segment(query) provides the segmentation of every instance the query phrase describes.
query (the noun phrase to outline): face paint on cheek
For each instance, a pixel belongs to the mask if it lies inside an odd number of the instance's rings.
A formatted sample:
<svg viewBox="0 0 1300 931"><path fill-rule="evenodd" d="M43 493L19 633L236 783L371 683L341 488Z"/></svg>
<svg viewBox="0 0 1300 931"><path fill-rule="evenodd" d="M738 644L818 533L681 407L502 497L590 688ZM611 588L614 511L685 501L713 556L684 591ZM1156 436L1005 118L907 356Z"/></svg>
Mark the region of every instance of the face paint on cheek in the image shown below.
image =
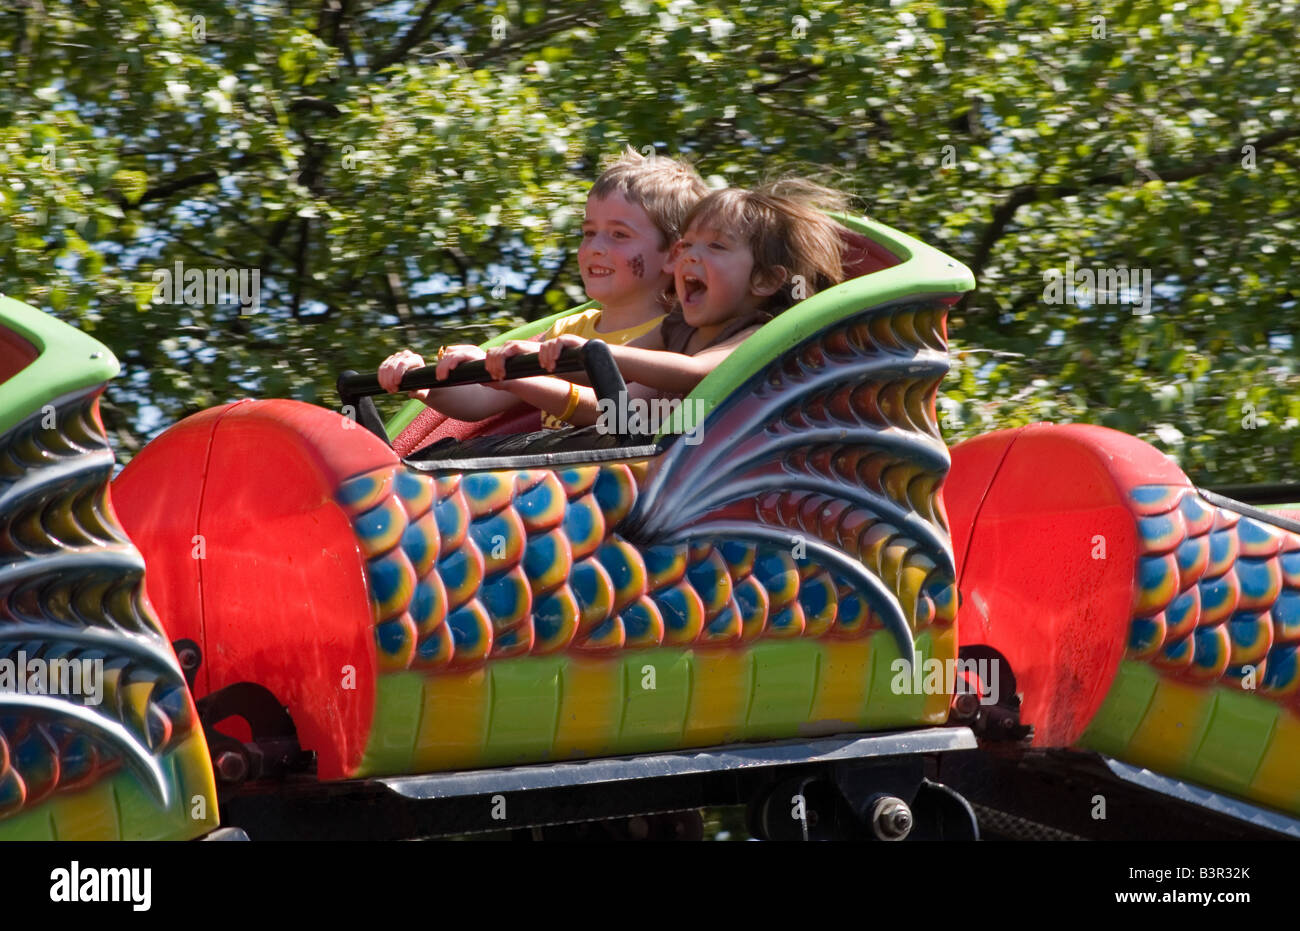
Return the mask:
<svg viewBox="0 0 1300 931"><path fill-rule="evenodd" d="M629 261L628 265L635 277L639 279L644 277L644 260L642 255L638 254Z"/></svg>

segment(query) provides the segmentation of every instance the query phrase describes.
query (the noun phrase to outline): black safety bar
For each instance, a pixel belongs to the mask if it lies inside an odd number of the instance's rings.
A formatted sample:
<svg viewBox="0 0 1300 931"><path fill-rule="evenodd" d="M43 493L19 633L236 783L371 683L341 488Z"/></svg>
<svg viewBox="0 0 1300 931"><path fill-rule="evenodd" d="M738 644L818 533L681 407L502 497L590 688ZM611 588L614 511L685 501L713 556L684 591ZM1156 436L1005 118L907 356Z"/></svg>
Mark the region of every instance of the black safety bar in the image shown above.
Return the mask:
<svg viewBox="0 0 1300 931"><path fill-rule="evenodd" d="M626 384L607 345L602 340L589 340L580 348L570 348L562 351L553 370L546 370L539 363L537 354L518 355L505 360L505 379L511 379L585 372L599 399L608 399L617 403L620 394L626 392ZM337 388L344 415L354 417L360 424L388 442L386 431L371 398L376 395L387 393L379 384L376 372L364 373L348 370L339 375ZM437 380L435 364L408 372L401 381L399 390L403 392L423 389L487 383L495 380L486 370L485 361L462 362L445 379Z"/></svg>

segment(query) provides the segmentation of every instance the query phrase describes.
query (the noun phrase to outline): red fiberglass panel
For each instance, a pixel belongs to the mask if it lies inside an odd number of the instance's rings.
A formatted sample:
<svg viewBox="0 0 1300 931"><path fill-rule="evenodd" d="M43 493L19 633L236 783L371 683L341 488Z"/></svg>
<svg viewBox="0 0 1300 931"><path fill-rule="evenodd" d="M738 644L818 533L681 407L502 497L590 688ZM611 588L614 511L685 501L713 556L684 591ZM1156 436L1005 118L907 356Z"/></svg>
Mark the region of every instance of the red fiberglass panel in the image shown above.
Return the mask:
<svg viewBox="0 0 1300 931"><path fill-rule="evenodd" d="M303 748L317 751L320 779L346 778L361 760L373 715L376 674L372 616L363 558L349 519L334 500L335 490L345 478L396 462L392 452L377 438L331 411L292 401L275 400L234 405L216 426L200 519L209 554L204 566L205 659L213 691L239 681L255 681L269 689L291 710Z"/></svg>
<svg viewBox="0 0 1300 931"><path fill-rule="evenodd" d="M1134 485L1187 482L1175 465L1148 444L1104 427L1036 425L977 438L952 449L953 469L946 495L950 515L964 515L969 541L960 577L959 639L962 645L986 643L1008 659L1023 697L1022 720L1034 725L1037 746L1067 746L1076 742L1104 698L1125 648L1135 592L1136 526L1126 496ZM983 492L991 464L1001 459L995 475Z"/></svg>
<svg viewBox="0 0 1300 931"><path fill-rule="evenodd" d="M111 495L119 521L144 558L146 591L170 642L188 638L204 645L200 589L200 561L196 556L194 536L198 533L198 512L212 431L225 408L216 408L187 418L144 447L112 483ZM201 665L196 682L196 698L208 693L207 664Z"/></svg>
<svg viewBox="0 0 1300 931"><path fill-rule="evenodd" d="M288 400L241 402L206 411L179 423L148 445L113 484L126 529L145 555L150 595L170 638L191 637L200 643L204 655L195 698L237 682L252 681L267 687L291 710L303 748L316 751L321 779L345 778L361 760L374 709L375 668L372 613L362 558L351 523L333 499L338 483L352 476L394 462L392 451L366 431L330 411Z"/></svg>

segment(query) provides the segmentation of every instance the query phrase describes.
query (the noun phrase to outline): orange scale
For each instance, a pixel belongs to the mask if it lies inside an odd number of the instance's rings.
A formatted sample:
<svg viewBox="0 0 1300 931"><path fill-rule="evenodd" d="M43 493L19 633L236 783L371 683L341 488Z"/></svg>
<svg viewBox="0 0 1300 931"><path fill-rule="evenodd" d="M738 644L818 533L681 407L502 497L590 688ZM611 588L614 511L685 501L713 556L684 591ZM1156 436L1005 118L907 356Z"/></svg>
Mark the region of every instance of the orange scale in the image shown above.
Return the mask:
<svg viewBox="0 0 1300 931"><path fill-rule="evenodd" d="M697 542L689 544L688 551L688 561L693 564L700 562L708 558L713 551L713 544L706 542Z"/></svg>
<svg viewBox="0 0 1300 931"><path fill-rule="evenodd" d="M1292 589L1300 589L1300 552L1284 549L1278 559L1282 572L1283 581L1286 587Z"/></svg>
<svg viewBox="0 0 1300 931"><path fill-rule="evenodd" d="M1192 586L1179 594L1170 604L1165 613L1167 628L1165 636L1166 641L1180 640L1189 635L1200 624L1201 613L1200 588L1196 585Z"/></svg>
<svg viewBox="0 0 1300 931"><path fill-rule="evenodd" d="M534 654L541 655L552 653L568 648L577 634L580 611L578 602L570 588L566 585L536 600L532 616L532 626L535 633Z"/></svg>
<svg viewBox="0 0 1300 931"><path fill-rule="evenodd" d="M532 651L535 642L534 629L530 623L523 623L507 631L495 633L491 656L495 659L502 659L526 655Z"/></svg>
<svg viewBox="0 0 1300 931"><path fill-rule="evenodd" d="M1240 584L1241 594L1238 604L1238 611L1259 611L1267 609L1273 605L1283 589L1282 572L1279 559L1275 558L1254 559L1243 556L1235 565L1235 574Z"/></svg>
<svg viewBox="0 0 1300 931"><path fill-rule="evenodd" d="M369 560L367 566L374 620L377 624L406 610L417 582L417 578L410 561L400 549L394 549L383 556Z"/></svg>
<svg viewBox="0 0 1300 931"><path fill-rule="evenodd" d="M519 494L532 488L543 481L547 475L554 475L548 470L525 470L514 471L515 493Z"/></svg>
<svg viewBox="0 0 1300 931"><path fill-rule="evenodd" d="M655 647L663 644L665 633L665 622L657 605L648 597L642 596L624 610L619 616L620 621L625 633L625 647Z"/></svg>
<svg viewBox="0 0 1300 931"><path fill-rule="evenodd" d="M1179 586L1181 592L1186 590L1205 575L1210 560L1210 544L1208 534L1185 539L1178 547L1175 554L1179 569Z"/></svg>
<svg viewBox="0 0 1300 931"><path fill-rule="evenodd" d="M600 466L587 466L560 470L556 474L564 489L567 497L572 499L585 494L590 490L598 478L600 470Z"/></svg>
<svg viewBox="0 0 1300 931"><path fill-rule="evenodd" d="M1201 610L1199 626L1213 626L1226 621L1238 608L1241 593L1240 584L1235 573L1231 571L1220 577L1203 579L1197 584L1200 590Z"/></svg>
<svg viewBox="0 0 1300 931"><path fill-rule="evenodd" d="M917 605L917 629L921 629L935 622L937 617L937 611L934 600L927 594L922 593L918 596Z"/></svg>
<svg viewBox="0 0 1300 931"><path fill-rule="evenodd" d="M622 464L612 464L602 467L597 479L593 486L593 493L604 513L607 526L614 527L630 512L636 501L637 493L637 486L629 466Z"/></svg>
<svg viewBox="0 0 1300 931"><path fill-rule="evenodd" d="M1142 555L1155 555L1167 553L1176 548L1187 535L1185 523L1179 510L1175 509L1163 514L1137 518L1138 540L1138 552Z"/></svg>
<svg viewBox="0 0 1300 931"><path fill-rule="evenodd" d="M1273 625L1271 615L1267 610L1258 613L1242 612L1236 613L1226 626L1230 638L1231 648L1229 666L1256 665L1265 658L1273 643Z"/></svg>
<svg viewBox="0 0 1300 931"><path fill-rule="evenodd" d="M733 583L725 561L722 556L710 547L706 558L692 562L687 571L686 579L699 593L704 606L706 627L718 614L726 608L731 598Z"/></svg>
<svg viewBox="0 0 1300 931"><path fill-rule="evenodd" d="M454 644L452 665L458 667L474 665L485 660L490 653L493 645L493 631L491 619L483 605L475 598L449 614L445 625L451 633Z"/></svg>
<svg viewBox="0 0 1300 931"><path fill-rule="evenodd" d="M535 473L540 476L539 480L516 494L515 507L524 521L524 525L530 534L546 532L558 526L563 519L568 500L563 487L554 472Z"/></svg>
<svg viewBox="0 0 1300 931"><path fill-rule="evenodd" d="M461 473L451 473L437 476L434 480L438 499L440 500L459 491L462 476Z"/></svg>
<svg viewBox="0 0 1300 931"><path fill-rule="evenodd" d="M1242 557L1260 559L1274 557L1282 551L1284 536L1283 532L1273 526L1248 518L1243 518L1236 527Z"/></svg>
<svg viewBox="0 0 1300 931"><path fill-rule="evenodd" d="M573 649L588 653L598 653L613 652L623 648L626 643L626 634L621 619L616 616L611 616L595 627L584 637L580 635L575 641Z"/></svg>
<svg viewBox="0 0 1300 931"><path fill-rule="evenodd" d="M405 613L378 624L375 629L377 663L380 672L390 672L403 671L409 668L416 654L418 635L416 624L409 614Z"/></svg>
<svg viewBox="0 0 1300 931"><path fill-rule="evenodd" d="M433 510L440 534L440 555L445 557L460 547L464 542L469 531L470 517L468 506L461 492L457 490L449 494L440 497Z"/></svg>
<svg viewBox="0 0 1300 931"><path fill-rule="evenodd" d="M1238 513L1222 508L1216 508L1214 526L1214 530L1222 530L1236 527L1239 522L1241 517Z"/></svg>
<svg viewBox="0 0 1300 931"><path fill-rule="evenodd" d="M408 517L404 507L396 496L390 496L381 500L364 512L352 517L357 539L366 558L374 557L395 547L401 538L407 526Z"/></svg>
<svg viewBox="0 0 1300 931"><path fill-rule="evenodd" d="M1215 518L1215 509L1209 505L1195 492L1189 490L1182 495L1180 503L1180 509L1187 527L1187 533L1192 536L1202 536L1206 534L1212 529Z"/></svg>
<svg viewBox="0 0 1300 931"><path fill-rule="evenodd" d="M484 519L472 522L470 533L484 555L485 563L485 573L490 575L518 565L526 545L527 533L521 516L513 508L507 507Z"/></svg>
<svg viewBox="0 0 1300 931"><path fill-rule="evenodd" d="M370 509L391 495L396 468L386 467L349 480L340 484L335 496L349 516L354 516Z"/></svg>
<svg viewBox="0 0 1300 931"><path fill-rule="evenodd" d="M407 469L397 474L395 481L395 489L409 517L413 519L420 517L432 507L436 497L436 483L431 477Z"/></svg>
<svg viewBox="0 0 1300 931"><path fill-rule="evenodd" d="M1149 660L1153 665L1160 669L1176 673L1181 672L1189 668L1193 660L1194 654L1194 643L1193 636L1189 636L1177 641L1166 640L1164 644Z"/></svg>
<svg viewBox="0 0 1300 931"><path fill-rule="evenodd" d="M1196 681L1209 682L1221 678L1230 664L1231 648L1231 639L1225 624L1212 627L1200 627L1190 638L1194 643L1196 658L1183 670L1187 676Z"/></svg>
<svg viewBox="0 0 1300 931"><path fill-rule="evenodd" d="M1164 609L1178 593L1178 587L1180 576L1176 559L1172 553L1164 556L1151 556L1143 557L1139 560L1138 583L1133 611L1134 615L1145 617L1155 615Z"/></svg>
<svg viewBox="0 0 1300 931"><path fill-rule="evenodd" d="M441 542L434 513L430 510L408 524L402 536L403 550L411 560L418 576L424 577L434 565L441 552Z"/></svg>
<svg viewBox="0 0 1300 931"><path fill-rule="evenodd" d="M569 587L577 599L580 612L578 634L579 640L586 637L597 627L612 616L615 597L615 586L607 571L597 558L590 558L574 564L569 581Z"/></svg>
<svg viewBox="0 0 1300 931"><path fill-rule="evenodd" d="M683 579L672 585L655 591L651 596L665 621L665 645L684 645L693 643L699 638L704 622L704 608L700 595Z"/></svg>
<svg viewBox="0 0 1300 931"><path fill-rule="evenodd" d="M442 578L448 598L449 609L454 610L463 604L476 593L484 577L484 560L482 554L471 540L466 540L459 549L440 560L436 570Z"/></svg>
<svg viewBox="0 0 1300 931"><path fill-rule="evenodd" d="M593 495L585 495L569 501L562 527L571 547L573 558L575 562L595 552L604 540L606 533L606 526L603 515Z"/></svg>
<svg viewBox="0 0 1300 931"><path fill-rule="evenodd" d="M475 472L463 476L460 489L466 500L472 519L476 520L494 514L507 506L513 500L515 472L511 471L501 472Z"/></svg>

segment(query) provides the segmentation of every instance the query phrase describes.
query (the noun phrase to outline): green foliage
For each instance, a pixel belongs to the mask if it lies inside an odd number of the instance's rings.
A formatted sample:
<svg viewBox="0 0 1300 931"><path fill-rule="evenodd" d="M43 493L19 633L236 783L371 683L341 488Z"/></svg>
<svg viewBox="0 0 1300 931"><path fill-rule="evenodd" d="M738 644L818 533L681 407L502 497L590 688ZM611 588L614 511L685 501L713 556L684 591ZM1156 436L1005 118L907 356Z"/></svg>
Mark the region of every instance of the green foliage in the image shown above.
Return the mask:
<svg viewBox="0 0 1300 931"><path fill-rule="evenodd" d="M1255 2L937 3L878 3L638 0L456 4L431 0L354 0L292 5L280 0L45 0L0 13L0 288L84 328L117 351L127 371L109 390L105 417L123 452L187 413L243 396L290 396L328 404L338 370L372 368L395 348L479 339L582 299L573 257L585 191L603 159L625 144L693 158L704 174L742 185L781 171L809 172L859 195L865 211L971 264L981 284L951 320L955 367L943 403L949 441L1035 420L1100 422L1157 443L1200 481L1285 480L1300 453L1300 380L1288 342L1298 335L1294 238L1300 143L1296 2ZM154 268L185 266L259 269L262 309L152 304ZM1145 317L1125 304L1048 303L1045 273L1076 267L1148 269L1158 290Z"/></svg>

